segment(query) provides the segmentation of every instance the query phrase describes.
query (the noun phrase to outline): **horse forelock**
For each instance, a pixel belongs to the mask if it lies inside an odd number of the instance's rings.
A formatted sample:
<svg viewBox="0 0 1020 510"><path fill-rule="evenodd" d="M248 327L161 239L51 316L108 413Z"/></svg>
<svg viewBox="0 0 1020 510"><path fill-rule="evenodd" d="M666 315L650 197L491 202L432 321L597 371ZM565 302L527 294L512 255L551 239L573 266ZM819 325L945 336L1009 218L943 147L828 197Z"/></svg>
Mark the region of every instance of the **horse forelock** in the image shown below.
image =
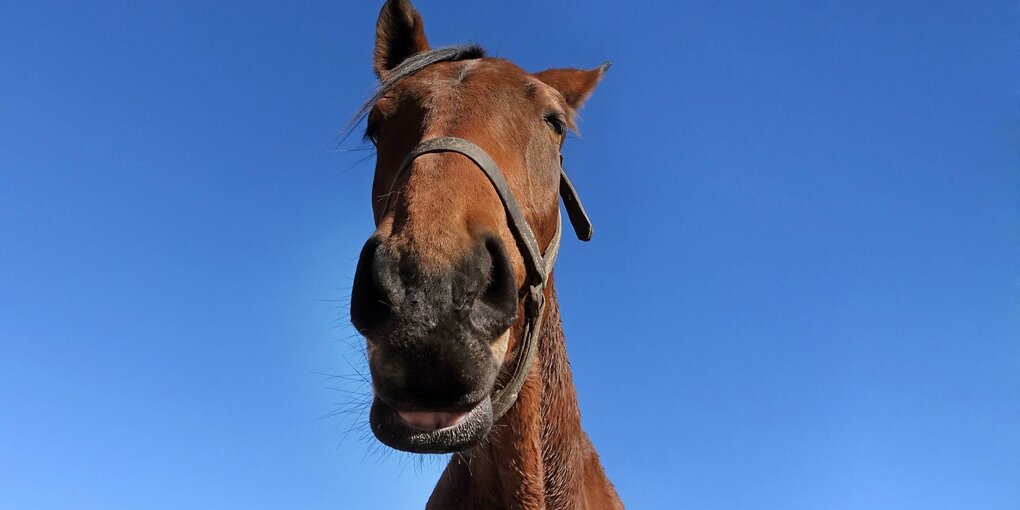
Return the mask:
<svg viewBox="0 0 1020 510"><path fill-rule="evenodd" d="M403 80L436 63L468 60L482 58L486 56L484 49L476 45L462 45L437 48L410 56L388 72L375 90L352 117L344 131L348 133L367 116L377 102Z"/></svg>

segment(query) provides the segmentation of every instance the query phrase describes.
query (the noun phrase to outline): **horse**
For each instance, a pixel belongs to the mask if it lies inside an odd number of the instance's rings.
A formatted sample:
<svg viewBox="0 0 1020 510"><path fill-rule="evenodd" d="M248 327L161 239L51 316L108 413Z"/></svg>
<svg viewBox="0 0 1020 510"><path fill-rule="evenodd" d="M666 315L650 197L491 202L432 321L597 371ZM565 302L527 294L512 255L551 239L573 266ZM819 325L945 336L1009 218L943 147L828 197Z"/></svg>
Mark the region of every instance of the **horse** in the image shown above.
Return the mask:
<svg viewBox="0 0 1020 510"><path fill-rule="evenodd" d="M373 68L381 84L356 118L367 117L365 136L377 150L371 200L376 228L362 249L355 273L351 302L351 322L365 339L373 392L369 423L375 436L387 446L408 452L453 454L428 501L427 508L614 509L624 508L581 424L577 398L568 361L552 272L561 234L560 196L578 237L587 241L592 228L562 167L561 149L569 130L575 129L575 115L607 71L608 63L592 69L554 68L530 74L508 60L488 57L479 46L430 48L419 11L407 0L387 0L376 22Z"/></svg>

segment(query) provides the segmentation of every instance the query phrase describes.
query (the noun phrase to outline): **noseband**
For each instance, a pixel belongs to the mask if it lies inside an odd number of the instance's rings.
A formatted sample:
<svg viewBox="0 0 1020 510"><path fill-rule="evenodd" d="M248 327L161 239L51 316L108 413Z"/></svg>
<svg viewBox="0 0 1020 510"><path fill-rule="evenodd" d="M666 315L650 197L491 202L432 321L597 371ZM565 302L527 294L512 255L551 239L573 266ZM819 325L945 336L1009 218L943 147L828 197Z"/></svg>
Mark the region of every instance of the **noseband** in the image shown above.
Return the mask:
<svg viewBox="0 0 1020 510"><path fill-rule="evenodd" d="M499 167L485 151L470 141L455 137L439 137L421 142L406 155L395 175L383 211L383 216L389 210L397 183L418 157L428 153L453 152L467 156L487 177L500 198L506 212L510 229L521 247L521 252L527 271L525 284L528 288L525 304L526 322L519 353L510 380L491 397L493 422L503 416L515 402L532 363L537 349L537 338L541 329L545 306L544 291L558 254L561 236L561 217L557 215L556 232L543 254L534 234ZM589 241L594 230L589 219L561 165L560 170L560 195L579 240Z"/></svg>

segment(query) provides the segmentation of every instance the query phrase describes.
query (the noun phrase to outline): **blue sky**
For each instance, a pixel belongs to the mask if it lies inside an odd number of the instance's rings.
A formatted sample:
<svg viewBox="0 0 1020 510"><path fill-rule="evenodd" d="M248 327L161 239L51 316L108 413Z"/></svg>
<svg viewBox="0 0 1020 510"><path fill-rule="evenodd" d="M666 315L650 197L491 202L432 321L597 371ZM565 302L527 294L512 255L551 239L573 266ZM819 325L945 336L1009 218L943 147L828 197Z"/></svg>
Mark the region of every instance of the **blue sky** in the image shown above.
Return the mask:
<svg viewBox="0 0 1020 510"><path fill-rule="evenodd" d="M582 113L582 138L567 141L565 162L596 224L592 243L565 242L556 278L585 423L612 480L631 508L768 509L1014 509L1020 507L1020 319L1018 313L1018 13L1015 2L660 2L418 1L433 44L476 42L528 69L615 64ZM401 508L422 506L443 463L387 452L362 436L363 415L326 416L358 401L359 383L352 375L362 362L344 310L358 251L372 229L368 200L373 158L355 138L335 149L336 137L373 85L370 57L377 2L53 2L41 0L0 6L0 507L14 509L160 509Z"/></svg>

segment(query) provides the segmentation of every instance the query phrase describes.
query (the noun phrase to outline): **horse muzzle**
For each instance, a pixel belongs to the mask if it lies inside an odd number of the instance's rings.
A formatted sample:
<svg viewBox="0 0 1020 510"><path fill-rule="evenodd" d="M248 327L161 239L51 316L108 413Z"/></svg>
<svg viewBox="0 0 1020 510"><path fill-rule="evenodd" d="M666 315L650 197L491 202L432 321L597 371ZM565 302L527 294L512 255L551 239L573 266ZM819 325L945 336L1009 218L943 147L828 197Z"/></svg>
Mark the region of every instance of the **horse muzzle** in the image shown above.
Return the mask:
<svg viewBox="0 0 1020 510"><path fill-rule="evenodd" d="M513 270L501 242L494 236L481 236L458 262L441 271L427 271L397 245L388 243L378 235L367 242L356 271L351 304L352 322L367 339L369 363L375 397L370 417L373 432L384 443L396 449L421 453L451 452L470 447L485 437L492 425L491 394L503 362L508 330L517 317L518 299Z"/></svg>

